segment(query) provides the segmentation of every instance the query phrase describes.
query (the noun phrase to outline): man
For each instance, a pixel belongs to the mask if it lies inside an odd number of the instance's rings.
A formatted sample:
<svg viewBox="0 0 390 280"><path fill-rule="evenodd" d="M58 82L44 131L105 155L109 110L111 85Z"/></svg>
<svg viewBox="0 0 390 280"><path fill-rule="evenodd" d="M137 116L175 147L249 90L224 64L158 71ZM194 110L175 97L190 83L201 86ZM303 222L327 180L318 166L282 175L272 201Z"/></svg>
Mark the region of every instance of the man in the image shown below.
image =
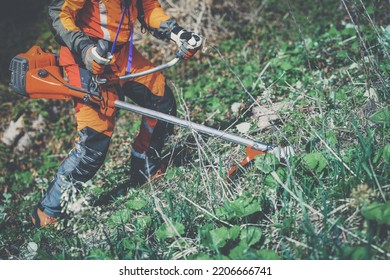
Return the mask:
<svg viewBox="0 0 390 280"><path fill-rule="evenodd" d="M175 41L179 48L179 55L184 59L189 59L200 49L202 42L201 37L180 27L175 20L165 13L157 0L53 0L49 6L49 14L52 20L53 33L61 46L59 63L64 69L70 84L80 87L88 87L91 75L120 75L144 71L153 67L152 63L145 59L132 44L133 26L138 16L144 26L158 39ZM74 100L76 114L78 137L75 142L75 147L62 162L46 193L33 212L32 219L36 227L40 227L55 223L62 216L61 195L73 186L79 186L93 177L104 161L113 132L115 121L115 112L106 111L79 100ZM165 140L172 129L171 125L148 117L143 117L140 131L133 144L131 153L130 182L125 187L134 187L144 183L160 169L159 157ZM166 84L162 74L158 72L105 88L105 95L111 98L119 98L115 96L125 95L141 106L172 115L176 115L176 104L172 91ZM107 43L112 55L106 56L97 45L102 38Z"/></svg>

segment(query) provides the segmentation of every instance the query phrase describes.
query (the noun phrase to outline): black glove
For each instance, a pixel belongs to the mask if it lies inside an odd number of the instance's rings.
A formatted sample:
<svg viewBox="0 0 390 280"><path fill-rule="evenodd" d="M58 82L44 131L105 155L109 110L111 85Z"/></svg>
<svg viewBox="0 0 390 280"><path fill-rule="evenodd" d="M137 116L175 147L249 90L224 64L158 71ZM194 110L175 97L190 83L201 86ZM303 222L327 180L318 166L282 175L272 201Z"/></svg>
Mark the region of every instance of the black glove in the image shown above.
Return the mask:
<svg viewBox="0 0 390 280"><path fill-rule="evenodd" d="M170 39L176 43L179 49L178 54L179 57L184 59L186 60L190 58L195 55L196 52L201 48L202 42L203 42L202 37L195 33L191 32L188 31L179 26L175 26L172 30L170 35Z"/></svg>

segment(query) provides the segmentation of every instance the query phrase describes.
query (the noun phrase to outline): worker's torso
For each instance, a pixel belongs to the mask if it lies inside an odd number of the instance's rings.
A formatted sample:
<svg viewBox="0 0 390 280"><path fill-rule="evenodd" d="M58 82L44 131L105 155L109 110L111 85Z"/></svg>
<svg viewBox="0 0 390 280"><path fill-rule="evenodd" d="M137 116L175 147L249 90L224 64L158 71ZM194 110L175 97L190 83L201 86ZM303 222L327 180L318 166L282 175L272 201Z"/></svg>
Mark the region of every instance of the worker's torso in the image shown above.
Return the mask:
<svg viewBox="0 0 390 280"><path fill-rule="evenodd" d="M83 8L79 12L77 18L77 26L85 33L90 36L107 40L113 42L115 38L123 11L125 7L121 0L87 0ZM129 39L131 30L131 26L137 18L138 14L136 6L136 0L132 0L129 8L129 12L125 13L123 21L117 42L120 44L127 42Z"/></svg>

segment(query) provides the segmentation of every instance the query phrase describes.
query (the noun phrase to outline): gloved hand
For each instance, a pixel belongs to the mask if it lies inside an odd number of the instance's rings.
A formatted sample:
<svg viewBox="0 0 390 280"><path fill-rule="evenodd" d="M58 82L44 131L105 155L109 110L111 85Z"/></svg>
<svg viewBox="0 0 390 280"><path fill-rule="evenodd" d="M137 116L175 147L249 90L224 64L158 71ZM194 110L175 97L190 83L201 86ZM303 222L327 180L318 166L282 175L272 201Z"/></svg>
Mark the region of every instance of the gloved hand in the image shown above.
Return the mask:
<svg viewBox="0 0 390 280"><path fill-rule="evenodd" d="M201 37L197 34L186 30L179 26L175 26L172 30L170 36L171 40L175 42L177 45L179 49L178 56L183 59L186 60L190 58L195 55L195 54L201 47L203 41Z"/></svg>
<svg viewBox="0 0 390 280"><path fill-rule="evenodd" d="M102 74L106 65L109 65L111 60L103 57L98 54L96 45L88 45L90 46L86 46L82 52L82 59L87 69L88 70L93 74Z"/></svg>

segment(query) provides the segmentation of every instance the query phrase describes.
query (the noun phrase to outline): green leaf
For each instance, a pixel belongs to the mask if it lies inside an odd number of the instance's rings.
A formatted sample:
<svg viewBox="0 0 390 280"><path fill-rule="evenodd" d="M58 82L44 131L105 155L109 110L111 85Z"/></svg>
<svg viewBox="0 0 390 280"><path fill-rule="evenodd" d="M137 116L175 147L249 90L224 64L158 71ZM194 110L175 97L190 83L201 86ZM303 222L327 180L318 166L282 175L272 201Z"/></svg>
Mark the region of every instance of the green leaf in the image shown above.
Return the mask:
<svg viewBox="0 0 390 280"><path fill-rule="evenodd" d="M279 260L281 259L279 255L273 251L271 250L260 250L257 252L258 258L258 259L263 260Z"/></svg>
<svg viewBox="0 0 390 280"><path fill-rule="evenodd" d="M229 210L222 206L222 207L217 208L215 211L216 216L222 219L228 219L232 218L232 214Z"/></svg>
<svg viewBox="0 0 390 280"><path fill-rule="evenodd" d="M230 250L229 254L229 258L233 260L253 260L258 259L257 253L255 249L250 248L244 244L242 243L239 244L239 245Z"/></svg>
<svg viewBox="0 0 390 280"><path fill-rule="evenodd" d="M318 173L321 173L327 165L328 163L325 157L319 152L314 152L316 153L310 153L305 155L303 158L309 168L314 171Z"/></svg>
<svg viewBox="0 0 390 280"><path fill-rule="evenodd" d="M375 202L369 205L362 208L361 212L364 217L368 220L372 220L377 222L380 224L385 224L390 225L390 201L384 204L378 203L380 202Z"/></svg>
<svg viewBox="0 0 390 280"><path fill-rule="evenodd" d="M274 178L272 175L269 174L265 176L264 181L264 185L268 186L269 187L274 188L278 186L279 186L279 184ZM276 170L276 174L278 175L282 182L284 182L285 181L287 177L286 168L280 168L280 167Z"/></svg>
<svg viewBox="0 0 390 280"><path fill-rule="evenodd" d="M387 144L383 149L383 153L382 155L383 159L386 163L390 164L390 144Z"/></svg>
<svg viewBox="0 0 390 280"><path fill-rule="evenodd" d="M365 247L359 247L355 249L352 254L352 260L363 260L367 259L368 253L368 249Z"/></svg>
<svg viewBox="0 0 390 280"><path fill-rule="evenodd" d="M348 58L348 56L349 56L347 51L343 50L338 52L337 51L336 57L339 58Z"/></svg>
<svg viewBox="0 0 390 280"><path fill-rule="evenodd" d="M102 249L98 248L97 249L93 249L87 257L87 259L94 260L109 260L110 258Z"/></svg>
<svg viewBox="0 0 390 280"><path fill-rule="evenodd" d="M239 197L239 198L231 203L230 204L231 210L234 212L235 216L240 217L240 218L245 217L260 211L260 206L257 200L254 199L254 197Z"/></svg>
<svg viewBox="0 0 390 280"><path fill-rule="evenodd" d="M193 255L189 257L189 259L194 260L213 260L214 258L205 253L198 253L200 254Z"/></svg>
<svg viewBox="0 0 390 280"><path fill-rule="evenodd" d="M340 36L338 35L340 34L339 31L332 25L329 31L328 30L328 35L332 37Z"/></svg>
<svg viewBox="0 0 390 280"><path fill-rule="evenodd" d="M232 227L229 230L229 238L233 240L234 240L239 236L240 232L240 226L236 225Z"/></svg>
<svg viewBox="0 0 390 280"><path fill-rule="evenodd" d="M42 231L35 231L37 232L33 235L32 240L35 242L40 243L40 242L42 238Z"/></svg>
<svg viewBox="0 0 390 280"><path fill-rule="evenodd" d="M328 133L327 131L326 139L329 144L336 145L337 143L337 137L335 133L336 132L330 131Z"/></svg>
<svg viewBox="0 0 390 280"><path fill-rule="evenodd" d="M281 68L285 71L289 70L293 68L293 66L290 62L286 61L285 61L281 64Z"/></svg>
<svg viewBox="0 0 390 280"><path fill-rule="evenodd" d="M114 227L120 225L125 224L129 222L131 218L131 212L128 210L118 210L112 214L108 222L110 226Z"/></svg>
<svg viewBox="0 0 390 280"><path fill-rule="evenodd" d="M164 224L159 227L155 233L157 238L161 240L164 240L169 238L173 238L178 235L177 234L177 233L180 235L184 234L185 227L184 226L184 225L178 222L172 222L172 224L174 228L173 229L171 225Z"/></svg>
<svg viewBox="0 0 390 280"><path fill-rule="evenodd" d="M135 199L127 200L125 203L126 207L133 210L139 210L143 208L147 205L147 202L145 200L139 198Z"/></svg>
<svg viewBox="0 0 390 280"><path fill-rule="evenodd" d="M368 6L366 9L366 10L368 14L373 14L375 12L373 7L372 6Z"/></svg>
<svg viewBox="0 0 390 280"><path fill-rule="evenodd" d="M245 244L249 247L260 241L262 235L262 231L261 228L254 226L247 226L249 227L245 227L241 232L240 239L243 244Z"/></svg>
<svg viewBox="0 0 390 280"><path fill-rule="evenodd" d="M214 246L219 248L225 246L229 238L229 230L225 227L221 227L210 231L210 236L212 243Z"/></svg>
<svg viewBox="0 0 390 280"><path fill-rule="evenodd" d="M225 219L229 219L227 220L237 217L242 218L250 215L260 211L261 209L259 202L253 197L241 196L235 200L231 202L225 202L223 206L216 209L216 215L220 218Z"/></svg>
<svg viewBox="0 0 390 280"><path fill-rule="evenodd" d="M96 195L99 195L105 192L105 189L101 187L95 187L90 190Z"/></svg>
<svg viewBox="0 0 390 280"><path fill-rule="evenodd" d="M273 154L268 153L264 156L255 158L255 166L260 170L266 174L268 174L275 170L279 164L280 163L278 158Z"/></svg>
<svg viewBox="0 0 390 280"><path fill-rule="evenodd" d="M209 235L212 245L219 248L225 246L228 241L237 239L240 233L240 227L237 225L229 229L226 227L222 227L209 231Z"/></svg>
<svg viewBox="0 0 390 280"><path fill-rule="evenodd" d="M345 259L358 260L365 260L369 259L369 252L367 248L368 247L359 246L357 247L347 247L343 249L343 254Z"/></svg>
<svg viewBox="0 0 390 280"><path fill-rule="evenodd" d="M152 220L150 216L140 216L135 219L135 224L139 229L144 230L151 226L152 222Z"/></svg>
<svg viewBox="0 0 390 280"><path fill-rule="evenodd" d="M134 250L136 246L135 245L132 239L130 238L125 238L121 240L121 241L123 248L127 249L128 250Z"/></svg>
<svg viewBox="0 0 390 280"><path fill-rule="evenodd" d="M244 87L248 88L252 86L254 81L253 82L253 78L247 75L243 80Z"/></svg>
<svg viewBox="0 0 390 280"><path fill-rule="evenodd" d="M341 32L343 36L348 36L350 37L356 34L356 32L354 28L353 29L353 25L351 29L349 26L345 26L347 27L341 31L343 32Z"/></svg>
<svg viewBox="0 0 390 280"><path fill-rule="evenodd" d="M390 112L388 109L384 108L380 110L379 110L370 116L370 120L376 124L389 124L390 122Z"/></svg>
<svg viewBox="0 0 390 280"><path fill-rule="evenodd" d="M168 169L165 175L166 182L167 181L169 181L175 176L176 172L176 168L174 167L169 169Z"/></svg>

